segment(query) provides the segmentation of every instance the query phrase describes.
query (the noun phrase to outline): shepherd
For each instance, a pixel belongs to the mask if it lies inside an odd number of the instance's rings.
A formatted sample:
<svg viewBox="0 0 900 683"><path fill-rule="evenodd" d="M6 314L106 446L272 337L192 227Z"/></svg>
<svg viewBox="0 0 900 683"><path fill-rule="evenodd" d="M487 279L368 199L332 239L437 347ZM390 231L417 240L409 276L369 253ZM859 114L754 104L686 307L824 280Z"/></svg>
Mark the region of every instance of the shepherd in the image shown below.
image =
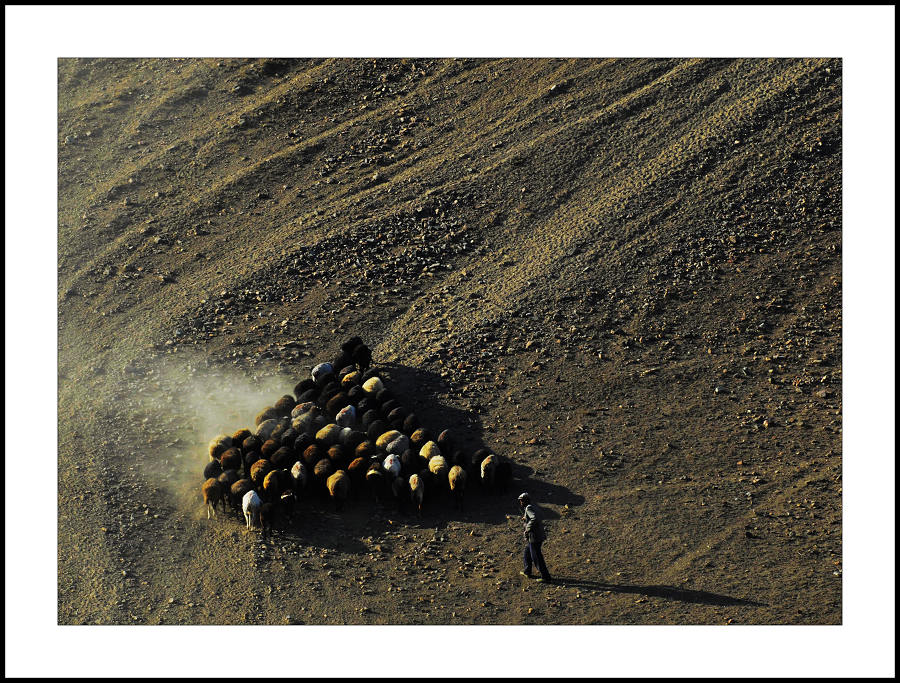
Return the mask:
<svg viewBox="0 0 900 683"><path fill-rule="evenodd" d="M539 582L550 583L552 578L546 566L541 549L545 536L537 507L531 503L530 498L527 492L523 492L518 498L519 505L523 510L524 536L526 543L524 554L524 570L519 573L531 579L532 573L532 566L535 565L540 573Z"/></svg>

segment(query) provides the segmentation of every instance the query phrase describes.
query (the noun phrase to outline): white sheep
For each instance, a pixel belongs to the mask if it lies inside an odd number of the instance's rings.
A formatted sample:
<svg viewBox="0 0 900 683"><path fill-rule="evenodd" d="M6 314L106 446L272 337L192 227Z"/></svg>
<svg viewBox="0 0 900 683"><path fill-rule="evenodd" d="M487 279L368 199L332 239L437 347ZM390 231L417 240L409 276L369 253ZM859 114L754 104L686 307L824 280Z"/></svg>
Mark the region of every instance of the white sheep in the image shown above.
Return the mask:
<svg viewBox="0 0 900 683"><path fill-rule="evenodd" d="M375 395L384 388L383 382L377 377L372 377L365 381L362 386L367 395Z"/></svg>
<svg viewBox="0 0 900 683"><path fill-rule="evenodd" d="M401 433L399 437L389 442L386 448L386 452L390 454L400 455L408 449L410 448L410 442L409 437Z"/></svg>
<svg viewBox="0 0 900 683"><path fill-rule="evenodd" d="M259 511L263 501L261 499L254 489L244 495L242 502L242 507L248 530L250 530L253 518L258 520L259 515Z"/></svg>
<svg viewBox="0 0 900 683"><path fill-rule="evenodd" d="M356 407L352 405L347 405L338 412L335 419L336 424L345 428L352 428L356 423L357 416Z"/></svg>
<svg viewBox="0 0 900 683"><path fill-rule="evenodd" d="M391 476L395 478L401 475L401 466L400 457L394 454L390 454L384 459L383 464L385 470L390 472Z"/></svg>
<svg viewBox="0 0 900 683"><path fill-rule="evenodd" d="M317 365L312 369L311 374L312 379L318 385L323 377L328 374L334 374L334 367L329 363L322 363Z"/></svg>

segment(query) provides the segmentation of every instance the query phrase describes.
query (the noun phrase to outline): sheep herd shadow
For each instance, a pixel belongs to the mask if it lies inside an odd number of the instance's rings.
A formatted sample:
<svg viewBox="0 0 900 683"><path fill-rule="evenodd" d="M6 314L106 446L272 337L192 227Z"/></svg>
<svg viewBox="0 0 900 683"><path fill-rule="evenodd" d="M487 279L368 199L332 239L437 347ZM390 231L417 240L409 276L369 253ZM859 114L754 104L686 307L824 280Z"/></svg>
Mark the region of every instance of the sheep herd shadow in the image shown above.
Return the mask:
<svg viewBox="0 0 900 683"><path fill-rule="evenodd" d="M534 500L572 506L583 504L584 498L559 485L533 477L534 470L486 442L481 418L478 413L444 403L439 399L450 387L440 375L430 371L395 363L381 363L374 366L379 375L400 403L416 414L422 425L435 435L446 429L452 430L457 448L471 454L483 448L492 449L511 464L512 478L498 490L488 491L481 486L479 465L475 462L471 465L461 510L447 490L434 490L427 492L422 514L418 514L411 501L390 500L385 503L376 502L369 490L355 491L340 512L336 511L334 503L325 497L310 496L299 502L292 519L278 519L267 537L278 541L292 541L315 547L324 547L354 553L370 553L372 548L361 539L384 537L386 532L403 533L404 529L432 529L437 532L454 522L484 524L506 524L511 516L517 517L520 513L517 498L520 492L528 491ZM542 507L545 519L554 519L560 516L550 508Z"/></svg>

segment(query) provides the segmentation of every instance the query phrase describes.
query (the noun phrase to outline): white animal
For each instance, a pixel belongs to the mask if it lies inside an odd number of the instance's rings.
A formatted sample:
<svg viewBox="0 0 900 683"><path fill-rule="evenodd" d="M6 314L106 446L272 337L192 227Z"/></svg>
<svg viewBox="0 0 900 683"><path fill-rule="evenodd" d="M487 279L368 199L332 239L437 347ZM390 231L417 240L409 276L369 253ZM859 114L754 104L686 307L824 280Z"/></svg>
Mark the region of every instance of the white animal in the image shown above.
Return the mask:
<svg viewBox="0 0 900 683"><path fill-rule="evenodd" d="M251 490L244 495L242 502L242 507L248 530L251 529L251 524L254 519L258 522L259 512L262 502L255 490Z"/></svg>
<svg viewBox="0 0 900 683"><path fill-rule="evenodd" d="M345 428L349 428L355 426L357 414L355 406L349 404L338 412L335 420L338 425Z"/></svg>
<svg viewBox="0 0 900 683"><path fill-rule="evenodd" d="M396 478L396 477L400 476L401 470L401 464L400 457L395 454L389 454L383 462L384 469L390 472L392 477Z"/></svg>

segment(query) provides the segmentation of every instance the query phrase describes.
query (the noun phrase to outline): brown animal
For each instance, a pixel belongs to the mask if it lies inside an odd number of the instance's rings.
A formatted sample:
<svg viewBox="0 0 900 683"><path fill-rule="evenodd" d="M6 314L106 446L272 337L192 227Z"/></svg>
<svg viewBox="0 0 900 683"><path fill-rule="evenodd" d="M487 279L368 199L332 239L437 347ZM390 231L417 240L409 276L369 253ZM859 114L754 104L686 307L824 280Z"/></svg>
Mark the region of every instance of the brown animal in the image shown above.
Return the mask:
<svg viewBox="0 0 900 683"><path fill-rule="evenodd" d="M327 478L326 485L331 497L335 502L335 508L337 512L340 512L349 495L351 483L348 474L343 470L338 470Z"/></svg>
<svg viewBox="0 0 900 683"><path fill-rule="evenodd" d="M223 510L225 513L225 501L224 501L222 484L216 478L208 478L202 486L202 492L204 503L207 508L207 516L210 520L210 513L215 514L215 505L221 501Z"/></svg>

